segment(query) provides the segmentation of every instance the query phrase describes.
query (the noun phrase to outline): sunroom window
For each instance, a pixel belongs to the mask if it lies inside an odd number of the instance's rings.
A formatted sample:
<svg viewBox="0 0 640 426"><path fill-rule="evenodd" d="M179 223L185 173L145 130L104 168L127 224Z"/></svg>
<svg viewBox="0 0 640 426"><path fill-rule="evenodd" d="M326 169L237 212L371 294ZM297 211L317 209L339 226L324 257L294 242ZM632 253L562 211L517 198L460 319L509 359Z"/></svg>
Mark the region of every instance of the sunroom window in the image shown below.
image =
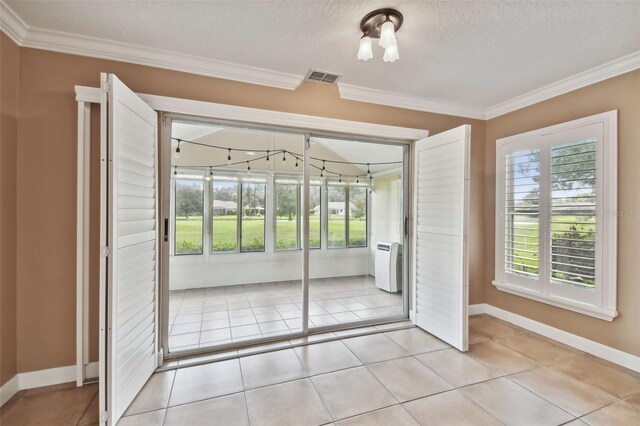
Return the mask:
<svg viewBox="0 0 640 426"><path fill-rule="evenodd" d="M176 179L175 182L175 253L179 255L184 254L202 254L203 250L203 199L204 193L202 180Z"/></svg>

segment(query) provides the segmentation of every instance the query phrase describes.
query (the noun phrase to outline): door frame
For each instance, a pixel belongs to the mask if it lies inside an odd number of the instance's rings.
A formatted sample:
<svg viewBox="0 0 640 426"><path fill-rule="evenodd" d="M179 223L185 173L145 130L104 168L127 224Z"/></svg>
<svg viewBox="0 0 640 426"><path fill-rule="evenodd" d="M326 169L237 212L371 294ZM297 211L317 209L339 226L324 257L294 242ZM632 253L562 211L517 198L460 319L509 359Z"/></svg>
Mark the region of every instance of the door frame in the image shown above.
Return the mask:
<svg viewBox="0 0 640 426"><path fill-rule="evenodd" d="M161 312L160 325L160 344L164 359L171 359L214 352L222 352L249 346L268 343L315 334L350 328L369 326L394 321L413 318L411 303L412 293L410 289L412 273L409 269L412 248L410 242L410 219L413 200L410 192L411 184L413 140L364 135L351 133L319 131L302 128L281 126L243 121L223 120L215 118L165 112L161 113L160 154L161 167L160 173L160 211L163 219L168 218L170 223L172 212L170 195L171 185L171 126L172 120L231 127L248 128L256 130L298 134L305 137L305 145L312 137L325 137L378 144L403 146L404 150L402 175L403 179L403 266L403 307L404 314L363 320L342 324L336 324L313 328L310 334L308 328L308 292L309 250L302 250L303 258L303 271L307 273L303 278L301 290L303 294L303 331L279 336L258 338L240 342L234 342L215 346L170 352L168 343L169 333L168 321L169 313L169 262L171 249L169 245L172 241L171 232L167 241L161 242L160 254L161 258L160 295ZM305 183L309 181L308 150L304 149L304 177ZM323 192L322 205L326 205L326 197ZM304 246L306 238L302 238L300 246ZM369 222L367 234L371 231ZM301 219L302 226L306 214ZM305 197L300 197L303 203ZM303 206L300 211L306 211ZM325 213L323 222L327 219Z"/></svg>
<svg viewBox="0 0 640 426"><path fill-rule="evenodd" d="M403 290L407 295L404 300L404 311L409 313L409 318L412 319L415 300L411 300L409 284L413 278L409 263L411 247L407 242L413 225L411 211L413 187L413 142L429 136L429 130L401 127L268 110L170 97L137 93L147 104L160 113L160 179L163 179L162 172L166 160L162 154L162 143L166 131L163 118L165 114L183 115L205 120L215 117L218 122L228 121L237 125L242 123L274 129L299 132L331 137L365 138L369 141L399 142L410 147L405 155L405 180L403 189L405 193L405 253L404 266L408 272L403 279ZM101 89L97 87L75 86L77 105L100 104L101 96ZM76 283L78 289L85 289L85 282L82 271L88 270L88 245L78 242L77 249L83 256L78 255L76 261L77 272ZM83 291L78 291L76 297L76 317L77 331L85 328L84 319L88 317L89 305ZM82 373L85 361L83 355L87 338L84 333L76 333L78 386L83 380ZM77 201L78 212L77 223L77 230L84 229L85 215L79 212L84 212L90 201L89 197L78 196ZM78 115L78 147L88 147L88 138L80 136L88 125L86 114ZM89 177L89 167L78 165L77 181L81 183ZM160 264L161 279L168 271L168 263L161 259ZM168 309L168 303L160 299L160 311L165 318L164 309ZM369 324L371 320L350 324L350 327ZM327 326L314 329L314 333L326 331ZM165 243L161 242L161 254L165 252ZM161 337L160 341L164 352L165 343ZM302 333L288 337L305 335ZM164 198L160 194L160 202Z"/></svg>

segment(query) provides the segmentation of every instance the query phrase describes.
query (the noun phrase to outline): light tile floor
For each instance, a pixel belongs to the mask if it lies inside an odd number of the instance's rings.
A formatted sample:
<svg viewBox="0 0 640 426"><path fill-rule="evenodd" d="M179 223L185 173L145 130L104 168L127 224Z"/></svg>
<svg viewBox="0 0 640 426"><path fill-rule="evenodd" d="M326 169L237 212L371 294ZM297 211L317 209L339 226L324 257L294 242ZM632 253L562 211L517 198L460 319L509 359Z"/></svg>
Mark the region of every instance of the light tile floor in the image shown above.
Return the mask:
<svg viewBox="0 0 640 426"><path fill-rule="evenodd" d="M460 353L418 328L399 330L369 329L380 333L318 343L162 372L154 374L126 412L119 425L303 425L503 425L640 425L640 374L596 358L488 316L477 316L470 319L470 335L474 342L467 353ZM96 385L76 389L70 384L22 392L2 407L0 421L3 426L34 423L81 425L97 422Z"/></svg>
<svg viewBox="0 0 640 426"><path fill-rule="evenodd" d="M301 282L284 282L216 287L175 291L170 292L169 311L169 343L170 351L185 350L265 337L283 335L301 331ZM403 314L402 293L391 294L377 288L373 276L356 276L319 279L310 280L309 328Z"/></svg>

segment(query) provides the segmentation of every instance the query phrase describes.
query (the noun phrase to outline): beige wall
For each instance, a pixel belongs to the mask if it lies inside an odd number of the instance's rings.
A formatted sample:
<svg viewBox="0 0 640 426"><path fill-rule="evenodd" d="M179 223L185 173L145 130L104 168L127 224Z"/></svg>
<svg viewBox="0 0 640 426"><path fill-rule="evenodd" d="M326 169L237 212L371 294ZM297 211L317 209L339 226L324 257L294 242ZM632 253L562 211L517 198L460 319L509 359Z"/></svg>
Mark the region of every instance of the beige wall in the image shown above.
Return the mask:
<svg viewBox="0 0 640 426"><path fill-rule="evenodd" d="M472 124L472 228L471 303L480 303L483 286L484 264L482 260L483 240L483 169L485 125L483 121L407 110L343 100L333 89L306 83L294 91L289 91L104 60L68 55L22 47L18 136L18 251L17 255L18 291L18 368L20 372L70 365L75 362L75 228L76 106L74 98L74 85L99 86L99 72L113 72L134 91L147 93L282 111L399 126L427 129L433 134L464 124Z"/></svg>
<svg viewBox="0 0 640 426"><path fill-rule="evenodd" d="M2 138L1 204L2 262L1 286L2 324L0 382L4 382L15 373L69 365L75 363L75 230L76 108L73 85L98 86L100 72L113 72L134 90L139 92L343 119L426 129L433 134L467 123L472 125L471 170L470 303L488 303L634 354L640 355L639 324L640 286L631 271L639 250L640 213L640 169L636 164L640 151L640 70L615 78L485 122L481 121L342 100L334 90L314 84L302 84L295 92L110 61L17 47L2 34L1 42ZM499 292L490 284L493 277L494 229L495 139L611 109L619 109L620 171L619 208L637 215L621 217L619 233L619 318L610 323ZM97 155L93 151L92 190L97 190ZM97 205L92 203L92 229L96 229ZM97 335L92 335L92 360L96 357ZM97 112L94 108L92 133L97 136ZM92 271L92 289L97 283L96 267ZM97 256L97 241L92 237L92 253ZM95 290L91 297L93 308L98 307ZM93 309L92 329L98 320Z"/></svg>
<svg viewBox="0 0 640 426"><path fill-rule="evenodd" d="M640 280L637 267L640 256L640 168L637 163L640 158L640 74L639 70L548 100L488 121L486 127L485 179L485 302L493 305L635 355L640 355ZM495 163L496 139L603 112L618 109L619 177L618 190L619 210L626 213L618 218L618 308L620 315L611 323L499 291L491 284L494 274Z"/></svg>
<svg viewBox="0 0 640 426"><path fill-rule="evenodd" d="M16 291L17 276L16 271L16 189L17 131L19 72L20 50L7 36L0 32L0 199L0 359L0 386L12 378L17 372L16 348L17 344L16 325L17 317L16 304L17 300Z"/></svg>

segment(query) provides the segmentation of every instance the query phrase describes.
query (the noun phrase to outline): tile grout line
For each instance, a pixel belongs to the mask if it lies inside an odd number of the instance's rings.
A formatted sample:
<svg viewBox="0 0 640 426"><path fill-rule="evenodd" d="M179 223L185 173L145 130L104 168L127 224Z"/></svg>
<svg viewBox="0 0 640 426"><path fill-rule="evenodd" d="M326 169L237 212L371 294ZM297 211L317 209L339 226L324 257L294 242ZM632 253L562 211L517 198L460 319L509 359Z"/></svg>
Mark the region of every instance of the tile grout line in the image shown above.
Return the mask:
<svg viewBox="0 0 640 426"><path fill-rule="evenodd" d="M247 421L250 425L251 424L251 420L246 396L246 390L244 382L244 375L241 362L240 363L240 359L237 360L238 364L238 367L240 371L242 386L243 390L241 392L243 396L245 411L247 417Z"/></svg>
<svg viewBox="0 0 640 426"><path fill-rule="evenodd" d="M164 426L169 409L169 404L171 400L171 396L172 396L176 378L178 371L175 371L173 376L170 390L166 405L164 414L162 422L162 426Z"/></svg>
<svg viewBox="0 0 640 426"><path fill-rule="evenodd" d="M80 415L76 423L76 426L78 426L80 422L84 416L87 412L89 408L93 402L96 398L99 398L98 392L97 390L93 397Z"/></svg>
<svg viewBox="0 0 640 426"><path fill-rule="evenodd" d="M312 376L309 375L309 371L305 365L300 358L296 350L292 348L295 355L302 366L307 375L304 379L308 380L316 393L322 404L325 412L330 420L333 421L333 417L329 411L325 401L320 393L317 389L312 379Z"/></svg>
<svg viewBox="0 0 640 426"><path fill-rule="evenodd" d="M543 396L512 379L511 376L540 368L554 368L550 365L558 363L553 363L545 365L534 359L518 351L496 341L492 338L484 334L477 330L474 331L488 338L488 340L505 348L515 352L535 362L537 366L516 372L502 375L500 377L473 384L468 386L475 385L500 378L504 378L517 385L523 389L535 395L562 411L573 417L569 422L573 421L586 415L576 416L556 404ZM598 410L614 404L620 401L620 399L605 392L605 393L619 400L611 403L590 412L589 414ZM524 332L509 336L498 337L504 339L511 337L520 336L528 333ZM578 353L574 353L573 355L567 358L568 359L574 358L581 355ZM472 357L483 364L488 368L493 369L480 360ZM558 345L553 345L563 349L565 349ZM586 383L577 379L575 379L582 383ZM598 386L593 386L598 389L601 390ZM495 370L497 373L501 373ZM572 376L566 375L572 378Z"/></svg>

